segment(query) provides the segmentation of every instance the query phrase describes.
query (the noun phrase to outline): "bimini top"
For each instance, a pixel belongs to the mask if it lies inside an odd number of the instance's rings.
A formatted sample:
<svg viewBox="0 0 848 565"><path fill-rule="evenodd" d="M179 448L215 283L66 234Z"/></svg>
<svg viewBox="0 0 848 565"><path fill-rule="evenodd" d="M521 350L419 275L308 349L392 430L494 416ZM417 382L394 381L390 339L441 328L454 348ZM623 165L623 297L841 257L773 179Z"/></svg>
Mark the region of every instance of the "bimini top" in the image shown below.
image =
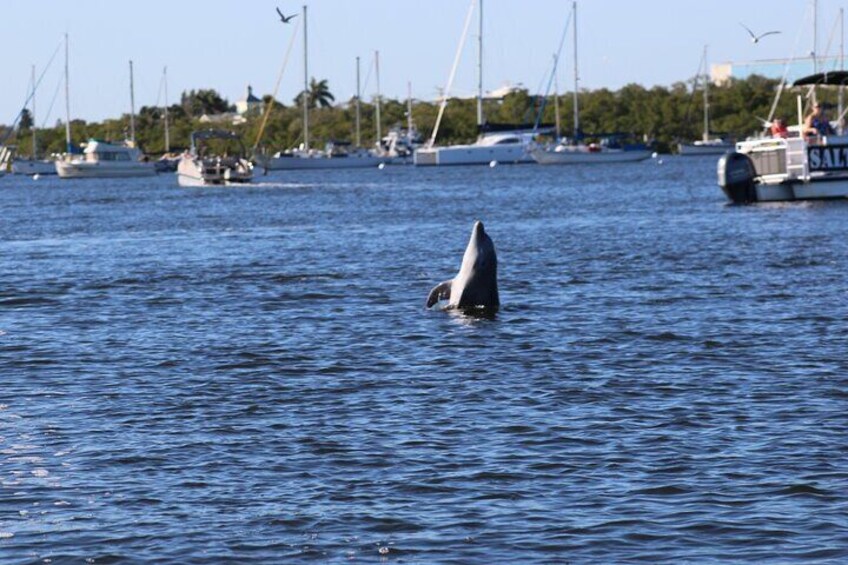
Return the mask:
<svg viewBox="0 0 848 565"><path fill-rule="evenodd" d="M793 86L818 85L828 85L839 86L848 84L848 71L837 70L837 71L818 73L800 78L793 83Z"/></svg>

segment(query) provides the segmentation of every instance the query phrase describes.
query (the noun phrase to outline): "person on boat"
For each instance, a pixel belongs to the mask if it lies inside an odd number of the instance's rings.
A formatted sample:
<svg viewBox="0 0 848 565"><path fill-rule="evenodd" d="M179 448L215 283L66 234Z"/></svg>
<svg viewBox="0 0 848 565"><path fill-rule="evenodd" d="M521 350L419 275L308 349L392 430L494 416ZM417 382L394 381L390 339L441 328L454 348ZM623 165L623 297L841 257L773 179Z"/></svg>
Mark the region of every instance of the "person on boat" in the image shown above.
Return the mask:
<svg viewBox="0 0 848 565"><path fill-rule="evenodd" d="M775 118L772 123L770 130L771 136L777 138L788 138L788 130L786 124L782 118Z"/></svg>
<svg viewBox="0 0 848 565"><path fill-rule="evenodd" d="M823 107L820 103L816 102L813 106L811 111L805 119L804 132L804 136L820 136L831 135L835 133L826 116Z"/></svg>

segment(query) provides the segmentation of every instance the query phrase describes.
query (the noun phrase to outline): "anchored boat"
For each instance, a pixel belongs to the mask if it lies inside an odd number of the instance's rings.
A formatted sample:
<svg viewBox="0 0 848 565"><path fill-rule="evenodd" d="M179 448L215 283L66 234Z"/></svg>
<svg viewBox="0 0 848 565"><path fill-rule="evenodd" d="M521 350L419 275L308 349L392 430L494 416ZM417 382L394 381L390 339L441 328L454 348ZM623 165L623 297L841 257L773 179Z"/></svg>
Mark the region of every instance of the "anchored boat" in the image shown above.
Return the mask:
<svg viewBox="0 0 848 565"><path fill-rule="evenodd" d="M180 186L201 186L242 184L250 182L253 176L253 165L246 159L244 146L239 136L232 132L209 129L191 133L191 149L182 155L177 168L178 182Z"/></svg>
<svg viewBox="0 0 848 565"><path fill-rule="evenodd" d="M742 204L762 202L848 198L848 136L832 134L822 135L807 135L800 115L801 101L799 96L799 125L791 127L786 137L768 137L738 142L734 151L719 159L717 173L719 186L731 202ZM848 83L848 71L834 71L811 75L795 81L792 86L842 86Z"/></svg>

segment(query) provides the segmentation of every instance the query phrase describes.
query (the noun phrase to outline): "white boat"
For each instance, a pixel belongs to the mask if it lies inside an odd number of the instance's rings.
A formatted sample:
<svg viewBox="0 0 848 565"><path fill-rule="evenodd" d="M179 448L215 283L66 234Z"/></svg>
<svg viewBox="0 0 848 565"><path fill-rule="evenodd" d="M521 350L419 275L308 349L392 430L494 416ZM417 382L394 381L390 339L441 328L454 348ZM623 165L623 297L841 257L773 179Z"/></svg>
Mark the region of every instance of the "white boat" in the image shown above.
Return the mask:
<svg viewBox="0 0 848 565"><path fill-rule="evenodd" d="M68 42L66 33L65 66L66 126L66 141L69 152L55 161L55 169L61 179L142 177L156 175L155 164L149 161L135 144L134 103L132 61L130 61L130 86L131 112L130 116L131 138L120 143L113 143L93 139L85 144L82 155L72 152L70 125L70 110L68 80Z"/></svg>
<svg viewBox="0 0 848 565"><path fill-rule="evenodd" d="M191 148L181 156L177 169L178 185L183 186L203 186L228 185L249 183L253 176L253 165L245 157L244 147L239 136L231 132L220 130L202 130L191 133Z"/></svg>
<svg viewBox="0 0 848 565"><path fill-rule="evenodd" d="M13 174L26 175L52 175L57 174L57 172L54 160L46 159L40 159L22 158L18 157L13 160L11 166L11 171Z"/></svg>
<svg viewBox="0 0 848 565"><path fill-rule="evenodd" d="M152 176L157 173L153 162L144 161L144 154L130 140L119 144L96 140L90 140L84 147L83 155L69 155L62 159L55 162L56 171L60 178L67 179L90 178L114 178Z"/></svg>
<svg viewBox="0 0 848 565"><path fill-rule="evenodd" d="M716 137L711 137L710 133L709 96L709 87L710 79L708 71L708 67L707 46L705 46L700 66L704 69L702 75L704 84L703 93L703 132L701 140L697 140L691 143L678 143L678 154L685 156L712 155L721 155L734 149L734 144L724 139Z"/></svg>
<svg viewBox="0 0 848 565"><path fill-rule="evenodd" d="M552 147L535 147L531 149L530 153L535 161L544 165L557 164L561 165L572 164L611 163L636 162L650 158L652 151L644 146L637 146L633 148L611 146L602 140L601 143L579 144L569 144L563 141Z"/></svg>
<svg viewBox="0 0 848 565"><path fill-rule="evenodd" d="M490 164L494 162L501 164L532 163L533 159L529 151L536 132L532 128L525 130L516 130L486 133L481 134L473 144L460 145L419 147L414 153L414 165L419 166L429 166Z"/></svg>
<svg viewBox="0 0 848 565"><path fill-rule="evenodd" d="M766 202L848 198L848 135L828 135L809 137L802 135L804 125L800 110L802 101L798 96L799 124L790 128L788 137L766 137L738 142L734 152L728 153L719 160L717 170L718 183L724 193L731 202L739 204ZM796 80L793 86L841 86L848 83L848 71L834 71L827 73L818 73Z"/></svg>
<svg viewBox="0 0 848 565"><path fill-rule="evenodd" d="M529 153L536 162L543 165L602 164L641 161L649 158L653 152L644 145L627 146L621 142L621 136L599 135L599 141L587 144L583 141L586 136L580 131L578 98L579 86L577 47L577 4L574 0L572 8L574 47L574 87L573 96L574 118L574 134L571 140L563 139L555 144L547 146L534 146L530 148Z"/></svg>
<svg viewBox="0 0 848 565"><path fill-rule="evenodd" d="M483 8L481 0L478 20L477 79L477 115L478 137L475 143L446 146L436 146L435 144L441 122L466 38L474 9L474 1L472 0L447 84L443 94L435 126L427 143L414 151L414 165L419 166L473 165L486 165L494 162L508 164L534 162L528 151L536 133L532 127L513 126L508 128L499 125L487 124L483 114L483 82L482 78L483 66Z"/></svg>
<svg viewBox="0 0 848 565"><path fill-rule="evenodd" d="M678 144L678 154L685 156L712 155L720 155L733 150L735 146L732 142L719 138L709 138L700 140L685 144L683 143Z"/></svg>

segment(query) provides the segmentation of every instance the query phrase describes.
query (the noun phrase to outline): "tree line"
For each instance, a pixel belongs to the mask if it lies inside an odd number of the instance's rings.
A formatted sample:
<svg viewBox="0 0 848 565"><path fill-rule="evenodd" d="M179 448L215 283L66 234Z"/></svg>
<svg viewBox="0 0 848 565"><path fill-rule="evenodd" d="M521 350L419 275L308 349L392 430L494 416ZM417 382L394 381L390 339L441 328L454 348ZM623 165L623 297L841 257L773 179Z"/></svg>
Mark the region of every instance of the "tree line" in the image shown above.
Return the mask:
<svg viewBox="0 0 848 565"><path fill-rule="evenodd" d="M624 133L654 142L659 152L671 151L677 142L700 139L703 127L702 91L686 82L678 82L669 87L629 84L619 89L581 90L578 95L580 129L587 135L594 133ZM299 96L289 104L263 97L266 106L274 102L261 139L257 139L263 117L257 112L247 115L245 123L201 123L202 116L234 111L234 106L213 89L183 91L179 102L168 107L169 135L172 152L186 148L192 130L219 127L240 133L248 149L258 142L259 151L273 152L298 146L303 140L303 115ZM779 80L754 75L744 79L731 79L722 85L709 87L711 131L740 139L762 130L762 121L768 117L779 86ZM329 140L354 140L355 120L355 97L339 103L332 94L327 81L312 79L308 93L310 145L317 148ZM484 113L489 123L556 123L554 99L530 95L527 90L518 90L499 100L485 100ZM438 133L437 144L472 142L477 134L476 99L450 99ZM165 108L143 106L135 120L136 138L141 148L150 155L165 153ZM72 142L76 146L89 139L122 140L130 130L130 115L96 122L71 120ZM23 156L31 153L31 120L25 110L13 131L7 126L2 136L8 145L15 144ZM426 140L435 125L439 102L413 101L412 110L414 124ZM65 149L65 125L58 121L53 128L38 129L39 154L62 153ZM406 124L406 100L381 99L382 132L393 126ZM374 99L361 102L361 140L363 146L372 146L376 140L375 103ZM561 131L570 136L574 125L572 92L558 96ZM794 124L796 110L795 93L783 92L775 114ZM833 102L837 94L825 94L821 99Z"/></svg>

